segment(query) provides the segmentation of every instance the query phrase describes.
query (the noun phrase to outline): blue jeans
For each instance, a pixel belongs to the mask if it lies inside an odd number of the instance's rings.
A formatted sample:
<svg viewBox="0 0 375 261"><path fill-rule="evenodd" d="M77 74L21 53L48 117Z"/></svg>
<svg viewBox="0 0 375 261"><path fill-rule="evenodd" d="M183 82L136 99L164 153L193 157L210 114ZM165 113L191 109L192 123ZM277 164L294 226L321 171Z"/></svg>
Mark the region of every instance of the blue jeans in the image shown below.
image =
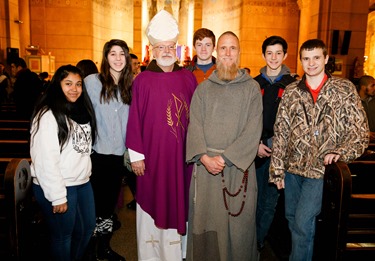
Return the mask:
<svg viewBox="0 0 375 261"><path fill-rule="evenodd" d="M89 182L82 185L67 187L67 200L68 208L67 212L60 214L52 212L52 204L44 196L43 190L39 185L33 184L33 191L37 202L41 208L49 230L51 241L51 248L50 246L52 260L66 261L77 260L83 257L84 253L95 228L96 221L94 199L91 183Z"/></svg>
<svg viewBox="0 0 375 261"><path fill-rule="evenodd" d="M292 240L292 248L289 260L292 261L308 261L312 260L314 244L315 228L316 217L321 211L323 187L323 179L316 179L306 178L301 176L286 172L285 179L285 213L289 228L291 232Z"/></svg>
<svg viewBox="0 0 375 261"><path fill-rule="evenodd" d="M265 238L272 223L276 209L276 206L278 201L279 193L277 187L273 184L268 182L269 174L270 158L267 158L265 162L260 166L256 170L256 174L258 190L256 217L257 241L260 245L264 244Z"/></svg>

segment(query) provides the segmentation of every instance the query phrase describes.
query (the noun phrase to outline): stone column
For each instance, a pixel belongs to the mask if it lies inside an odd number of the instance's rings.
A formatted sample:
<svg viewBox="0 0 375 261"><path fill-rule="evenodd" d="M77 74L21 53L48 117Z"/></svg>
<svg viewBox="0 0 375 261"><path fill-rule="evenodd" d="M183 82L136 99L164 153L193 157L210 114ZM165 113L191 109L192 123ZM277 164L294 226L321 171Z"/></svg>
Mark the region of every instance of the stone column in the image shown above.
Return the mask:
<svg viewBox="0 0 375 261"><path fill-rule="evenodd" d="M178 22L180 34L179 33L178 43L181 45L185 45L190 44L187 42L188 34L188 24L189 0L181 0L180 3L180 7L178 11L179 15L179 19Z"/></svg>
<svg viewBox="0 0 375 261"><path fill-rule="evenodd" d="M298 0L298 5L300 9L299 33L297 51L297 69L296 71L299 76L303 76L304 72L301 65L299 57L299 49L303 42L304 42L308 39L309 39L310 30L311 16L311 11L309 7L310 3L310 0Z"/></svg>
<svg viewBox="0 0 375 261"><path fill-rule="evenodd" d="M138 60L142 62L142 48L143 50L142 43L142 37L144 33L142 30L142 1L140 0L136 0L134 1L133 12L133 21L134 25L133 30L133 53L138 56Z"/></svg>
<svg viewBox="0 0 375 261"><path fill-rule="evenodd" d="M26 55L26 51L25 48L29 46L28 45L32 44L33 45L38 45L38 43L31 43L30 34L30 15L29 0L24 0L26 1L18 1L19 3L19 19L23 22L22 24L18 24L19 28L20 40L20 57L24 57Z"/></svg>
<svg viewBox="0 0 375 261"><path fill-rule="evenodd" d="M21 46L21 31L24 27L30 25L29 21L22 20L27 17L21 17L21 13L20 8L24 5L26 9L28 6L28 0L23 4L18 1L6 1L1 4L0 8L5 8L0 12L2 12L1 17L2 29L0 33L1 43L0 47L4 47L5 50L7 46L8 47L15 48L19 48L19 56L22 57L25 55L24 45ZM28 38L27 43L31 42ZM28 30L28 36L30 33Z"/></svg>

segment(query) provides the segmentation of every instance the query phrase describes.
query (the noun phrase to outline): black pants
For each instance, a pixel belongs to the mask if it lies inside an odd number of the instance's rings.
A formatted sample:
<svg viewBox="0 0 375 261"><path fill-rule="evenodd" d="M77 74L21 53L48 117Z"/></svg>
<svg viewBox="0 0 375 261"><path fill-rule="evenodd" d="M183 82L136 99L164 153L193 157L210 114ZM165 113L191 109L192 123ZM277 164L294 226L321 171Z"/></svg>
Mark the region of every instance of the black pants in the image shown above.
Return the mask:
<svg viewBox="0 0 375 261"><path fill-rule="evenodd" d="M91 156L92 164L92 168L91 183L93 188L94 194L96 212L96 216L105 219L110 219L115 210L123 178L125 174L125 168L123 162L123 156L111 155L105 155L94 152Z"/></svg>
<svg viewBox="0 0 375 261"><path fill-rule="evenodd" d="M136 176L133 172L129 171L126 167L125 170L125 171L127 178L127 183L129 187L129 189L130 189L133 196L134 197L135 197L136 189Z"/></svg>

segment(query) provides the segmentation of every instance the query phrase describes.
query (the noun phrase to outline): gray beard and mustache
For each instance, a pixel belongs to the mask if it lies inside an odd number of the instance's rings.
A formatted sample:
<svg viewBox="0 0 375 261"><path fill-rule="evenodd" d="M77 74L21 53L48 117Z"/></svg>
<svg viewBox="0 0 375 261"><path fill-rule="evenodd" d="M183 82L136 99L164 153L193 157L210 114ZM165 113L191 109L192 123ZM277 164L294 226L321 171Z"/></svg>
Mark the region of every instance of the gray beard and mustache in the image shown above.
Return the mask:
<svg viewBox="0 0 375 261"><path fill-rule="evenodd" d="M217 59L217 65L216 67L217 71L217 75L219 79L225 81L229 81L233 80L237 77L238 73L238 61L235 62L230 65L229 66L222 63L220 59Z"/></svg>
<svg viewBox="0 0 375 261"><path fill-rule="evenodd" d="M175 63L177 59L176 60L176 56L170 55L165 55L159 58L156 58L156 61L158 65L163 66L165 67L170 66Z"/></svg>

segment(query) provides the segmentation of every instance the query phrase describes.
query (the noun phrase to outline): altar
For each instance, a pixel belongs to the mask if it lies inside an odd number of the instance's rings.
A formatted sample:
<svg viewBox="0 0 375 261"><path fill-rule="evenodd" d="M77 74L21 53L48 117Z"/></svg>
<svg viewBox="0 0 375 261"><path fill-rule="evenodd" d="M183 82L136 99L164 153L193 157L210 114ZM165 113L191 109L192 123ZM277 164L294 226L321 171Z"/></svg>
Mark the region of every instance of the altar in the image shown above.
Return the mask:
<svg viewBox="0 0 375 261"><path fill-rule="evenodd" d="M26 55L25 60L29 69L34 72L38 74L42 72L48 72L49 75L53 75L55 71L55 57L50 55Z"/></svg>

